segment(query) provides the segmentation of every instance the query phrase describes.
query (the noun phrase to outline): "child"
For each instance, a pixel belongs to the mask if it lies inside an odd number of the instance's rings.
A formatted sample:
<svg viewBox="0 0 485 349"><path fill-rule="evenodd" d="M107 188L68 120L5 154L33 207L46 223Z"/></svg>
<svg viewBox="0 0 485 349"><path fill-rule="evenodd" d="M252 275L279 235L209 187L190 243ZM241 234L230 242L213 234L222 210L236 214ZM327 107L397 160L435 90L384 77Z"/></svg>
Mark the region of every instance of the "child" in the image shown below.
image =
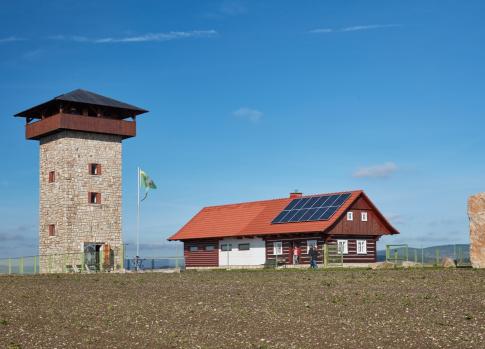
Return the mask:
<svg viewBox="0 0 485 349"><path fill-rule="evenodd" d="M299 247L295 244L293 248L293 265L295 265L299 263Z"/></svg>

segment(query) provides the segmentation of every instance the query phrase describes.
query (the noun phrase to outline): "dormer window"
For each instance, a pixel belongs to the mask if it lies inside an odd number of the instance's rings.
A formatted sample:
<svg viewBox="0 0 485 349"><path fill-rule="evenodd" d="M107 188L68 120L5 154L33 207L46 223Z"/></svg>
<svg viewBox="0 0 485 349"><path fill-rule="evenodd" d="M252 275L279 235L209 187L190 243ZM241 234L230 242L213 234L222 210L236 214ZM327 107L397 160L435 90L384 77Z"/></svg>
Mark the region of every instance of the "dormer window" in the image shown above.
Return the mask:
<svg viewBox="0 0 485 349"><path fill-rule="evenodd" d="M100 175L101 173L101 165L96 163L93 163L89 164L89 174L94 175Z"/></svg>
<svg viewBox="0 0 485 349"><path fill-rule="evenodd" d="M88 195L88 199L90 204L101 204L101 193L93 192L89 192Z"/></svg>

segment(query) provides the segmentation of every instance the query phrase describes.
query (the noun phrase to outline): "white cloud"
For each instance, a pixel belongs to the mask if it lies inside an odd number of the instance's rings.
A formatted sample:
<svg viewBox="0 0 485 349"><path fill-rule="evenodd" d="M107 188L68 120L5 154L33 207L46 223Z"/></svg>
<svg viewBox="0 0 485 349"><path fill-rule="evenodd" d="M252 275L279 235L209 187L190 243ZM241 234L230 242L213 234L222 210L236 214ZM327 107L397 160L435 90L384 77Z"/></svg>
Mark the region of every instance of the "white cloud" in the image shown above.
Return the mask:
<svg viewBox="0 0 485 349"><path fill-rule="evenodd" d="M3 243L9 241L24 241L28 239L29 235L35 234L35 226L31 225L19 225L19 226L8 228L0 228L0 242Z"/></svg>
<svg viewBox="0 0 485 349"><path fill-rule="evenodd" d="M386 217L392 224L400 225L404 225L405 223L404 217L400 214L394 214Z"/></svg>
<svg viewBox="0 0 485 349"><path fill-rule="evenodd" d="M200 14L204 17L212 19L221 19L225 17L232 16L237 16L244 15L248 13L248 9L244 1L236 0L224 0L217 6L207 12Z"/></svg>
<svg viewBox="0 0 485 349"><path fill-rule="evenodd" d="M0 43L6 43L20 41L26 40L25 39L14 36L9 36L11 37L0 38Z"/></svg>
<svg viewBox="0 0 485 349"><path fill-rule="evenodd" d="M456 219L448 218L443 218L434 220L428 222L428 226L432 227L436 227L440 226L444 227L448 227L462 223L461 222L461 221Z"/></svg>
<svg viewBox="0 0 485 349"><path fill-rule="evenodd" d="M233 16L246 14L247 12L247 8L243 2L235 0L226 0L221 3L219 11L223 14Z"/></svg>
<svg viewBox="0 0 485 349"><path fill-rule="evenodd" d="M400 25L396 24L373 24L371 25L363 25L353 26L338 28L320 28L314 29L309 31L309 33L316 34L322 34L338 32L351 32L368 30L377 29L391 28L396 27L400 27Z"/></svg>
<svg viewBox="0 0 485 349"><path fill-rule="evenodd" d="M54 35L56 36L51 36L47 37L47 39L52 40L61 40L65 41L82 42L90 42L91 40L86 37L82 36L78 36L58 35Z"/></svg>
<svg viewBox="0 0 485 349"><path fill-rule="evenodd" d="M42 49L36 49L25 52L21 57L27 60L34 60L41 56L44 52L44 50Z"/></svg>
<svg viewBox="0 0 485 349"><path fill-rule="evenodd" d="M379 29L397 27L399 27L399 25L393 24L389 24L381 25L377 24L375 25L365 25L346 27L341 29L340 31L345 32L360 31L364 30Z"/></svg>
<svg viewBox="0 0 485 349"><path fill-rule="evenodd" d="M398 170L398 168L396 164L392 162L387 162L387 163L370 166L358 168L353 174L353 177L358 178L384 178L390 176Z"/></svg>
<svg viewBox="0 0 485 349"><path fill-rule="evenodd" d="M197 30L193 31L174 31L162 33L149 33L136 36L118 37L90 38L83 36L70 36L60 35L48 37L52 40L61 40L77 42L82 42L99 44L108 43L128 43L151 42L160 42L184 39L193 38L208 38L217 36L218 32L214 30Z"/></svg>
<svg viewBox="0 0 485 349"><path fill-rule="evenodd" d="M244 107L237 110L232 113L236 117L248 120L251 122L256 123L260 121L264 114L261 111Z"/></svg>
<svg viewBox="0 0 485 349"><path fill-rule="evenodd" d="M317 28L319 29L314 29L309 31L309 33L313 33L317 34L322 33L329 33L334 32L334 29L330 28Z"/></svg>

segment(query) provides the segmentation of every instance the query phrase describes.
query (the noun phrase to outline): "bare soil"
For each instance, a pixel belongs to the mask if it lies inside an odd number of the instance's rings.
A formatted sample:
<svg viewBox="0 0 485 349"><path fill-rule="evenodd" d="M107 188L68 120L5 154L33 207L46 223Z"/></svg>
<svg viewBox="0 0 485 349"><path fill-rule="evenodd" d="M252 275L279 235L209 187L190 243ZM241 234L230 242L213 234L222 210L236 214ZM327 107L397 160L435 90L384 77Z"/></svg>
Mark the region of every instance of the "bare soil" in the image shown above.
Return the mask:
<svg viewBox="0 0 485 349"><path fill-rule="evenodd" d="M217 348L485 348L485 270L458 269L454 270L433 269L417 270L274 270L186 272L175 274L146 273L142 274L125 274L6 276L0 277L0 345L7 348Z"/></svg>

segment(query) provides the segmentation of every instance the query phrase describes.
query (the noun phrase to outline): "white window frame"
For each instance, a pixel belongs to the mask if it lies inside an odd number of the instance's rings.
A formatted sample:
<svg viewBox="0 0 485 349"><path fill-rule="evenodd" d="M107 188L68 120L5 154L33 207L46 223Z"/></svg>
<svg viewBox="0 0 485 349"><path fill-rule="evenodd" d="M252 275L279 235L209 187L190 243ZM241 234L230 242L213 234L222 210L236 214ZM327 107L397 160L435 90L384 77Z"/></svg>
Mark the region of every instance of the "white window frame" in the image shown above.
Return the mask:
<svg viewBox="0 0 485 349"><path fill-rule="evenodd" d="M368 213L366 211L362 211L361 214L361 221L366 222L368 221Z"/></svg>
<svg viewBox="0 0 485 349"><path fill-rule="evenodd" d="M313 246L318 249L318 245L317 240L307 240L307 254L309 253L311 245L312 246Z"/></svg>
<svg viewBox="0 0 485 349"><path fill-rule="evenodd" d="M365 240L356 240L356 244L357 254L367 254L367 241Z"/></svg>
<svg viewBox="0 0 485 349"><path fill-rule="evenodd" d="M347 212L347 221L353 221L353 213L354 212L351 211Z"/></svg>
<svg viewBox="0 0 485 349"><path fill-rule="evenodd" d="M276 241L274 242L273 243L273 255L278 256L283 254L283 246L282 241Z"/></svg>
<svg viewBox="0 0 485 349"><path fill-rule="evenodd" d="M337 248L338 254L348 254L348 240L337 240ZM341 246L343 246L343 251L341 251Z"/></svg>

